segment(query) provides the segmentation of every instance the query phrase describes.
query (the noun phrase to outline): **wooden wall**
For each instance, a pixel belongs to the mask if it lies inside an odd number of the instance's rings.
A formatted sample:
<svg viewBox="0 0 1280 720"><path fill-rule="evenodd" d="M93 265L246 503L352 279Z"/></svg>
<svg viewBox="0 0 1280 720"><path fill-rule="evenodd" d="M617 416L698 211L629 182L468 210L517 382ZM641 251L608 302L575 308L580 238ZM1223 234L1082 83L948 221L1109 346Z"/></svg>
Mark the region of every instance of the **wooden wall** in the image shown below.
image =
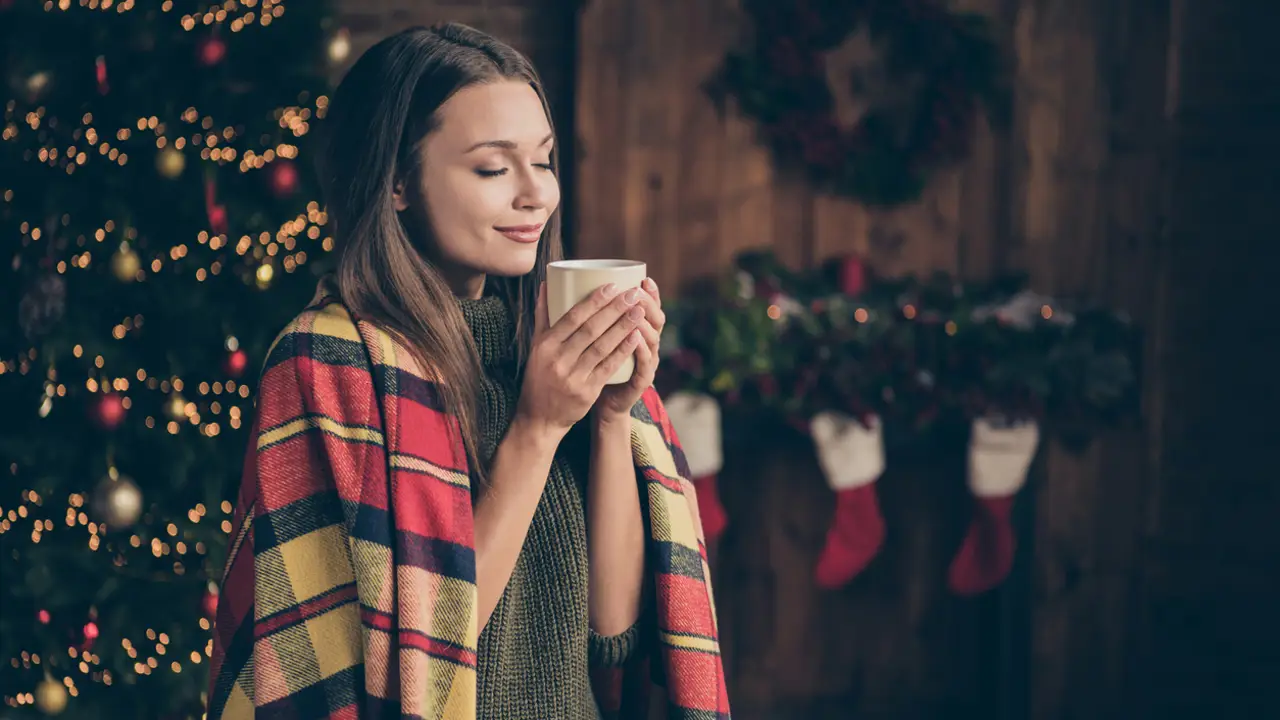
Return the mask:
<svg viewBox="0 0 1280 720"><path fill-rule="evenodd" d="M949 597L942 580L964 524L963 458L958 452L895 460L880 485L889 534L883 555L847 589L821 594L808 580L831 509L807 439L779 430L766 445L734 435L721 486L734 523L716 553L716 581L736 718L1122 718L1266 716L1277 709L1265 684L1280 668L1275 518L1280 501L1273 457L1276 336L1271 272L1277 253L1268 201L1277 198L1279 82L1269 51L1280 5L1237 0L956 0L999 19L1017 59L1016 119L1008 138L981 133L971 161L935 183L922 203L893 212L873 212L810 192L801 182L775 173L751 126L733 114L720 118L700 90L738 28L737 0L370 0L341 0L342 20L354 31L354 56L381 36L406 26L455 18L506 38L536 61L550 89L566 154L566 212L576 255L644 258L669 294L685 280L717 271L742 249L769 247L797 267L855 251L889 274L947 269L975 279L1010 269L1028 270L1040 291L1093 298L1123 308L1148 330L1144 426L1112 436L1077 458L1054 446L1045 448L1016 513L1023 543L1012 583L976 601Z"/></svg>
<svg viewBox="0 0 1280 720"><path fill-rule="evenodd" d="M716 572L735 709L741 717L1142 717L1168 706L1160 692L1167 681L1203 703L1222 685L1167 662L1168 648L1208 650L1204 634L1167 641L1170 624L1210 612L1223 578L1204 569L1207 586L1190 595L1177 581L1177 551L1194 540L1197 513L1189 497L1206 501L1220 476L1201 465L1203 494L1172 488L1166 456L1204 459L1187 413L1207 411L1207 390L1185 407L1195 368L1218 367L1177 326L1203 298L1179 294L1183 279L1172 270L1200 273L1199 290L1223 290L1207 281L1217 244L1204 234L1209 210L1193 218L1180 256L1171 224L1206 180L1200 167L1216 171L1218 201L1240 151L1245 112L1206 114L1204 109L1225 101L1221 78L1263 58L1260 38L1250 55L1233 46L1232 22L1247 25L1259 6L1240 1L1214 4L1218 11L1177 0L963 0L956 5L988 13L1002 23L1017 64L1016 121L1007 138L982 132L970 162L936 181L923 201L897 211L873 211L818 194L773 169L750 124L733 114L720 118L699 88L733 40L740 20L736 0L589 0L580 18L576 125L579 137L577 254L586 257L619 256L646 260L658 282L671 291L690 279L719 270L740 250L765 247L798 267L855 251L889 274L948 270L976 279L1007 270L1026 270L1039 291L1110 303L1149 329L1146 425L1120 432L1075 457L1053 443L1044 448L1019 512L1024 540L1018 577L1001 592L969 602L947 596L941 580L965 520L961 456L895 462L879 485L890 534L883 557L847 589L818 593L808 579L831 509L806 440L781 433L768 445L738 442L722 478L722 493L735 522L718 551ZM1177 186L1170 179L1182 145L1202 147ZM1275 189L1275 182L1249 175L1266 188L1248 195L1252 203ZM1194 103L1179 89L1187 76L1201 94ZM1229 575L1242 588L1258 589L1242 571ZM1208 673L1212 652L1192 666ZM1221 351L1246 353L1239 341Z"/></svg>

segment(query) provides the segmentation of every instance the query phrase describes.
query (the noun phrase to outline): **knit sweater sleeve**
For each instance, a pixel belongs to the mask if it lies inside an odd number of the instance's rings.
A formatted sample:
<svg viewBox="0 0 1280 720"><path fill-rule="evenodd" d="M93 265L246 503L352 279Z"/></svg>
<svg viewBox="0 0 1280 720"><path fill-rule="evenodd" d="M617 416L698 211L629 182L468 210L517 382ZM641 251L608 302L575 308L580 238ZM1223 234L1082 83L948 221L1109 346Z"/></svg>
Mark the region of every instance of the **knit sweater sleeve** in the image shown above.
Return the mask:
<svg viewBox="0 0 1280 720"><path fill-rule="evenodd" d="M593 630L589 631L588 646L590 666L600 668L616 668L624 665L641 652L645 645L645 629L648 625L643 614L631 627L619 634L610 636L599 635Z"/></svg>

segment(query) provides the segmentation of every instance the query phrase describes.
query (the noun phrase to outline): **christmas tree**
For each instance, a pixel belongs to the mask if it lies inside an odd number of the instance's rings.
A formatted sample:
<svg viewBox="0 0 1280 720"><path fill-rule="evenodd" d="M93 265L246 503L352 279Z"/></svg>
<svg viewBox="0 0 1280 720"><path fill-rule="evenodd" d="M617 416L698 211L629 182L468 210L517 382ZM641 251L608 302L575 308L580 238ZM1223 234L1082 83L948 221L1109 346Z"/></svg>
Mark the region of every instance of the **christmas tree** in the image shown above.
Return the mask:
<svg viewBox="0 0 1280 720"><path fill-rule="evenodd" d="M204 708L212 621L234 496L253 412L254 381L273 336L305 305L331 258L332 242L308 166L309 130L325 113L330 65L345 58L346 34L329 23L324 2L154 0L0 0L0 95L4 99L0 156L0 241L6 250L0 292L0 526L0 719L53 715L75 718L200 718Z"/></svg>

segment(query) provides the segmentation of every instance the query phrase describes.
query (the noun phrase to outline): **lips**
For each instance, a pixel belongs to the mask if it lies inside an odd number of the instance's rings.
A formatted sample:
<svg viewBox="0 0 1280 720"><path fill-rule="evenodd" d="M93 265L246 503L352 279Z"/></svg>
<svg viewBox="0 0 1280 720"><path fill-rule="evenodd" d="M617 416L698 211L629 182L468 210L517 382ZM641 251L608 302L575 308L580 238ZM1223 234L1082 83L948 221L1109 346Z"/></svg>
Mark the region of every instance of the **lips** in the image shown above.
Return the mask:
<svg viewBox="0 0 1280 720"><path fill-rule="evenodd" d="M544 224L539 224L495 227L495 230L514 241L524 243L535 243L539 241Z"/></svg>

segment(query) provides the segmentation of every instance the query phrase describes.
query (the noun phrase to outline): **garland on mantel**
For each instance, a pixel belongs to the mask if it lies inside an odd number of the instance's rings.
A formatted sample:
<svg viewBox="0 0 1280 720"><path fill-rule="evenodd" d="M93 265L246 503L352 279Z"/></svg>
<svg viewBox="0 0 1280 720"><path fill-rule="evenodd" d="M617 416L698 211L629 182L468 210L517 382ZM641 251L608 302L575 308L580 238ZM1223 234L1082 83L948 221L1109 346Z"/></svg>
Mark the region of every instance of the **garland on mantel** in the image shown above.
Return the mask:
<svg viewBox="0 0 1280 720"><path fill-rule="evenodd" d="M859 418L880 417L890 435L935 438L951 430L963 437L974 419L998 417L1009 423L1033 420L1077 448L1108 424L1137 416L1139 336L1125 315L1103 309L1071 308L1065 302L1031 292L1020 277L985 283L965 283L942 274L926 279L877 279L858 257L848 257L806 274L793 272L767 253L747 253L719 280L669 304L658 389L666 395L683 390L715 396L730 414L775 417L807 432L813 417L829 410Z"/></svg>
<svg viewBox="0 0 1280 720"><path fill-rule="evenodd" d="M801 169L819 188L874 206L895 206L918 199L932 174L967 157L979 109L983 108L996 126L1006 123L1010 104L1004 54L995 40L991 22L981 14L952 12L939 0L741 0L751 28L751 41L729 54L707 88L719 105L728 95L736 99L739 110L759 123L761 134L780 166ZM852 126L841 127L826 70L827 54L856 33L865 32L880 54L886 93L899 96L893 100L859 88L836 88L868 103L866 112Z"/></svg>

